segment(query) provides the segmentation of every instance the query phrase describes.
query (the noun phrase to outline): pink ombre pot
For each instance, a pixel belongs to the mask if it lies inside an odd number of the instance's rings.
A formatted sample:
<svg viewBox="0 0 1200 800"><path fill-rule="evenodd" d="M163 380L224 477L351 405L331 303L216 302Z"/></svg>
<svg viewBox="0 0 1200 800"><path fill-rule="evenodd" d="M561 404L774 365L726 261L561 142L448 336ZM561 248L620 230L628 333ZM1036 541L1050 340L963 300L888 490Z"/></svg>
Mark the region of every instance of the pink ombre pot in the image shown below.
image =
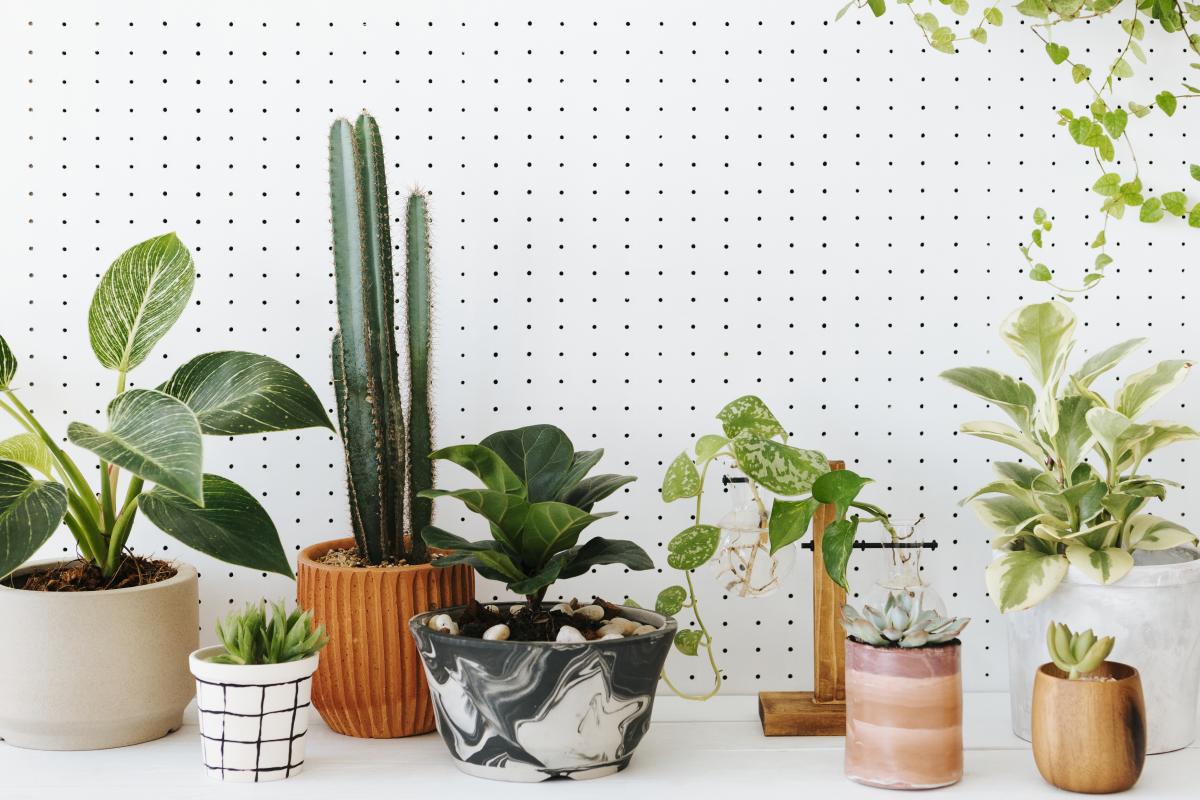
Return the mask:
<svg viewBox="0 0 1200 800"><path fill-rule="evenodd" d="M962 693L959 642L911 649L876 647L846 639L846 720L845 771L848 778L863 784L889 789L929 789L953 784L961 780L963 759L962 730Z"/></svg>

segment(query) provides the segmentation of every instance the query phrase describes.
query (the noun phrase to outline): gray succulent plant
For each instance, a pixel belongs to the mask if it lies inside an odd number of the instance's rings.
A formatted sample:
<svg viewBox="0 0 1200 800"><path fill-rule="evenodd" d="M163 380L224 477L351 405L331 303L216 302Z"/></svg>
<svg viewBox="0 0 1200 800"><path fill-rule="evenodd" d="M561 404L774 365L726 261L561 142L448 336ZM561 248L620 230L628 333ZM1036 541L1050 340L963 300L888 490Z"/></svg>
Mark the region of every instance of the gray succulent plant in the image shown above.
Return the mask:
<svg viewBox="0 0 1200 800"><path fill-rule="evenodd" d="M882 612L867 604L863 608L861 614L849 605L842 605L842 622L848 636L874 646L913 648L944 643L955 639L970 622L970 618L948 618L940 616L935 610L922 610L920 601L907 591L890 592Z"/></svg>

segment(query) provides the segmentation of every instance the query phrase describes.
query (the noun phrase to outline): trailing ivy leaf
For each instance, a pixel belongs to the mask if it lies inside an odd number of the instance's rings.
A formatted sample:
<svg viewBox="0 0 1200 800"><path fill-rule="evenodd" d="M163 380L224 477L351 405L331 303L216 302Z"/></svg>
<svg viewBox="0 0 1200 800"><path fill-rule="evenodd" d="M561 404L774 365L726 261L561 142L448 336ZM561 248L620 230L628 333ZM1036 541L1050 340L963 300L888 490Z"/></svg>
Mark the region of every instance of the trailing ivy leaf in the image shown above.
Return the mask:
<svg viewBox="0 0 1200 800"><path fill-rule="evenodd" d="M1168 212L1177 217L1182 217L1186 215L1187 211L1187 197L1185 193L1178 191L1174 191L1163 194L1161 198L1163 208Z"/></svg>
<svg viewBox="0 0 1200 800"><path fill-rule="evenodd" d="M432 460L446 460L465 468L481 480L489 490L525 498L526 488L520 479L494 451L480 445L464 444L442 448L430 454Z"/></svg>
<svg viewBox="0 0 1200 800"><path fill-rule="evenodd" d="M1091 68L1083 64L1076 63L1072 67L1072 78L1074 83L1078 84L1089 79L1092 73Z"/></svg>
<svg viewBox="0 0 1200 800"><path fill-rule="evenodd" d="M943 26L936 29L932 34L930 38L930 44L934 49L951 55L955 52L953 31L948 27Z"/></svg>
<svg viewBox="0 0 1200 800"><path fill-rule="evenodd" d="M1141 222L1148 223L1154 223L1163 219L1164 215L1163 205L1160 199L1156 197L1149 197L1141 207L1139 217Z"/></svg>
<svg viewBox="0 0 1200 800"><path fill-rule="evenodd" d="M202 443L200 426L193 411L180 400L157 390L132 389L119 395L109 404L107 411L109 430L102 432L85 423L73 422L68 427L68 438L74 444L144 479L177 492L201 506L204 502L202 491Z"/></svg>
<svg viewBox="0 0 1200 800"><path fill-rule="evenodd" d="M681 610L687 598L687 591L683 586L673 585L662 590L658 595L655 602L655 611L666 616L673 616Z"/></svg>
<svg viewBox="0 0 1200 800"><path fill-rule="evenodd" d="M0 335L0 391L9 389L17 368L17 361L10 348L4 338Z"/></svg>
<svg viewBox="0 0 1200 800"><path fill-rule="evenodd" d="M1119 138L1125 130L1128 122L1128 116L1125 110L1119 108L1114 110L1106 112L1103 117L1102 123L1105 129L1113 139Z"/></svg>
<svg viewBox="0 0 1200 800"><path fill-rule="evenodd" d="M1191 210L1188 217L1188 226L1196 228L1200 228L1200 202L1198 202Z"/></svg>
<svg viewBox="0 0 1200 800"><path fill-rule="evenodd" d="M1056 65L1062 64L1069 56L1069 48L1050 41L1045 47L1046 52L1052 62Z"/></svg>
<svg viewBox="0 0 1200 800"><path fill-rule="evenodd" d="M867 0L868 6L876 18L883 16L885 12L885 0Z"/></svg>
<svg viewBox="0 0 1200 800"><path fill-rule="evenodd" d="M1152 109L1149 107L1130 101L1128 104L1130 112L1132 112L1137 118L1142 118L1149 114Z"/></svg>
<svg viewBox="0 0 1200 800"><path fill-rule="evenodd" d="M1039 263L1030 269L1029 274L1030 279L1035 281L1044 282L1052 280L1052 274L1049 269L1045 264Z"/></svg>
<svg viewBox="0 0 1200 800"><path fill-rule="evenodd" d="M153 347L177 321L186 307L194 285L195 269L190 253L173 232L141 242L122 253L107 270L96 290L89 310L88 327L93 351L102 365L112 370L129 371L142 363Z"/></svg>
<svg viewBox="0 0 1200 800"><path fill-rule="evenodd" d="M1108 265L1112 263L1113 259L1105 253L1097 254L1094 264L1094 268L1098 271L1101 271Z"/></svg>
<svg viewBox="0 0 1200 800"><path fill-rule="evenodd" d="M1095 183L1092 187L1094 191L1103 196L1111 196L1115 195L1119 192L1121 181L1119 173L1109 173L1103 175Z"/></svg>
<svg viewBox="0 0 1200 800"><path fill-rule="evenodd" d="M1093 249L1099 248L1105 246L1106 242L1106 235L1104 230L1100 230L1092 242L1090 246Z"/></svg>
<svg viewBox="0 0 1200 800"><path fill-rule="evenodd" d="M1066 556L1047 554L1032 549L1006 552L991 562L986 571L986 582L990 596L1002 612L1025 609L1037 604L1055 590L1066 575L1069 565Z"/></svg>
<svg viewBox="0 0 1200 800"><path fill-rule="evenodd" d="M864 486L874 481L869 478L860 476L852 471L843 469L828 472L819 478L813 483L812 492L812 498L820 503L835 505L837 516L842 517Z"/></svg>
<svg viewBox="0 0 1200 800"><path fill-rule="evenodd" d="M12 461L0 460L0 578L5 578L31 558L58 528L67 509L67 491L61 484L48 481L35 480L25 468Z"/></svg>
<svg viewBox="0 0 1200 800"><path fill-rule="evenodd" d="M1043 0L1022 0L1015 8L1020 14L1041 19L1048 19L1049 12Z"/></svg>
<svg viewBox="0 0 1200 800"><path fill-rule="evenodd" d="M1173 116L1177 107L1177 100L1173 93L1169 91L1163 91L1158 94L1155 99L1156 105L1169 117Z"/></svg>
<svg viewBox="0 0 1200 800"><path fill-rule="evenodd" d="M702 635L700 630L688 629L678 631L674 639L674 645L682 654L690 656L696 656L701 642Z"/></svg>
<svg viewBox="0 0 1200 800"><path fill-rule="evenodd" d="M835 16L835 22L841 19L847 12L851 7L855 5L856 0L851 0L843 6L839 9Z"/></svg>
<svg viewBox="0 0 1200 800"><path fill-rule="evenodd" d="M665 474L662 489L662 498L664 502L672 502L677 499L695 497L700 493L702 487L698 471L685 451L677 456L669 466Z"/></svg>
<svg viewBox="0 0 1200 800"><path fill-rule="evenodd" d="M186 497L160 485L137 498L139 509L160 529L189 547L224 562L292 577L290 564L272 520L257 500L243 488L221 476L205 474L203 478L203 495L206 503L201 507Z"/></svg>
<svg viewBox="0 0 1200 800"><path fill-rule="evenodd" d="M969 34L971 39L981 44L986 44L988 40L988 35L986 30L981 27L977 27L970 30Z"/></svg>
<svg viewBox="0 0 1200 800"><path fill-rule="evenodd" d="M1086 140L1090 137L1095 126L1091 119L1084 117L1077 117L1069 122L1068 127L1068 131L1074 141L1078 144L1084 144Z"/></svg>
<svg viewBox="0 0 1200 800"><path fill-rule="evenodd" d="M960 16L967 14L969 10L969 4L968 0L950 0L950 7L953 13Z"/></svg>
<svg viewBox="0 0 1200 800"><path fill-rule="evenodd" d="M727 404L717 415L717 419L721 421L725 435L732 438L745 431L766 439L777 437L786 442L788 437L786 430L760 398L752 395L746 395Z"/></svg>
<svg viewBox="0 0 1200 800"><path fill-rule="evenodd" d="M771 545L770 553L773 555L781 549L802 539L806 535L813 516L821 503L811 497L803 500L793 501L778 498L773 501L768 527L769 538Z"/></svg>
<svg viewBox="0 0 1200 800"><path fill-rule="evenodd" d="M1200 181L1200 164L1190 164L1189 169L1191 177L1195 180Z"/></svg>
<svg viewBox="0 0 1200 800"><path fill-rule="evenodd" d="M1132 66L1123 58L1119 58L1114 64L1112 68L1112 75L1117 78L1124 79L1132 77L1134 73Z"/></svg>
<svg viewBox="0 0 1200 800"><path fill-rule="evenodd" d="M859 520L857 516L848 519L835 521L826 526L822 539L822 558L827 573L834 582L845 590L849 591L846 574L849 559L852 552Z"/></svg>
<svg viewBox="0 0 1200 800"><path fill-rule="evenodd" d="M698 461L703 462L710 460L728 444L730 440L724 436L709 434L700 437L697 441L695 448L696 456Z"/></svg>
<svg viewBox="0 0 1200 800"><path fill-rule="evenodd" d="M186 403L196 415L203 433L213 435L238 435L317 427L334 429L321 402L307 382L291 368L269 357L244 352L220 351L197 356L178 369L159 390Z"/></svg>
<svg viewBox="0 0 1200 800"><path fill-rule="evenodd" d="M787 496L797 496L808 492L816 479L829 471L828 462L824 455L816 451L796 448L756 436L748 431L743 431L734 438L732 443L738 466L752 479L776 494Z"/></svg>
<svg viewBox="0 0 1200 800"><path fill-rule="evenodd" d="M32 432L24 432L0 441L0 460L12 461L37 470L48 478L52 478L55 461L52 455L39 435Z"/></svg>
<svg viewBox="0 0 1200 800"><path fill-rule="evenodd" d="M940 24L934 14L930 12L923 12L916 14L915 19L916 23L927 32L931 33L939 28Z"/></svg>
<svg viewBox="0 0 1200 800"><path fill-rule="evenodd" d="M985 21L994 26L1000 26L1003 22L1003 15L1001 11L998 7L993 6L986 9L984 13L984 17Z"/></svg>
<svg viewBox="0 0 1200 800"><path fill-rule="evenodd" d="M527 487L528 499L532 502L548 501L554 498L566 479L574 460L574 451L570 440L563 431L553 425L534 425L519 429L496 432L478 443L496 452Z"/></svg>
<svg viewBox="0 0 1200 800"><path fill-rule="evenodd" d="M720 537L720 529L711 525L694 525L684 530L671 539L668 545L668 564L673 568L685 571L698 568L710 560L716 552Z"/></svg>

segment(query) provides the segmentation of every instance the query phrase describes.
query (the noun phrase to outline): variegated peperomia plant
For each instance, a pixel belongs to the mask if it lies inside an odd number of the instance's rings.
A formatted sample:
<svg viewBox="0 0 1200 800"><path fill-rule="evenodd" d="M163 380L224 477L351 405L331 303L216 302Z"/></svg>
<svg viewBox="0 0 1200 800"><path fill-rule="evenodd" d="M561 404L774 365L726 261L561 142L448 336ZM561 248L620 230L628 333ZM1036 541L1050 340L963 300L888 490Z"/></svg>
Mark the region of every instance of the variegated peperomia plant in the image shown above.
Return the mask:
<svg viewBox="0 0 1200 800"><path fill-rule="evenodd" d="M990 543L1000 553L987 569L988 590L1001 611L1028 609L1054 592L1072 565L1104 585L1119 581L1134 567L1134 551L1168 549L1196 542L1196 538L1180 524L1142 512L1151 499L1164 499L1170 482L1141 473L1147 455L1168 444L1200 437L1193 428L1163 420L1138 421L1154 403L1182 382L1193 362L1172 359L1126 377L1110 403L1093 388L1094 382L1143 345L1146 339L1131 339L1089 356L1074 372L1068 372L1068 361L1075 344L1076 317L1063 303L1053 301L1021 307L1002 323L1001 337L1030 367L1033 385L987 368L967 367L948 370L941 377L1002 409L1016 426L988 421L964 423L963 433L1008 445L1027 457L1019 462L995 462L996 478L965 501L995 534Z"/></svg>
<svg viewBox="0 0 1200 800"><path fill-rule="evenodd" d="M34 554L63 523L70 529L83 559L110 578L121 565L134 520L139 510L156 526L188 546L226 562L291 576L290 564L271 519L252 494L229 479L202 471L202 435L227 437L319 426L333 429L321 401L298 373L272 358L245 352L223 351L197 355L156 388L127 388L127 375L142 363L187 307L196 278L192 255L173 232L143 242L122 253L103 275L89 308L88 329L92 348L100 364L116 373L115 396L107 406L108 430L99 430L84 422L72 422L66 431L69 442L99 458L98 490L20 398L23 393L16 383L17 359L4 339L0 337L0 407L23 431L0 442L0 579L9 575ZM35 479L30 469L46 477Z"/></svg>
<svg viewBox="0 0 1200 800"><path fill-rule="evenodd" d="M732 401L717 414L724 434L701 435L694 446L694 457L684 450L669 464L662 486L662 499L666 502L695 497L694 523L669 541L667 563L682 572L687 586L670 586L658 594L655 610L671 616L686 608L692 611L697 627L680 629L675 638L676 649L693 657L704 647L714 675L714 686L706 694L692 695L680 691L664 672L664 680L671 689L686 699L706 700L717 693L722 682L713 647L713 640L700 615L690 572L712 559L720 544L721 528L702 522L704 487L709 468L718 458L748 477L751 494L759 510L760 527L767 530L771 555L805 537L817 510L823 504L833 505L836 515L823 532L821 555L828 575L843 588L847 588L846 571L860 522L879 522L895 536L887 513L877 506L858 500L858 493L872 481L849 470L831 471L826 457L819 451L799 448L788 443L789 433L760 398L749 394ZM776 495L768 509L762 490Z"/></svg>

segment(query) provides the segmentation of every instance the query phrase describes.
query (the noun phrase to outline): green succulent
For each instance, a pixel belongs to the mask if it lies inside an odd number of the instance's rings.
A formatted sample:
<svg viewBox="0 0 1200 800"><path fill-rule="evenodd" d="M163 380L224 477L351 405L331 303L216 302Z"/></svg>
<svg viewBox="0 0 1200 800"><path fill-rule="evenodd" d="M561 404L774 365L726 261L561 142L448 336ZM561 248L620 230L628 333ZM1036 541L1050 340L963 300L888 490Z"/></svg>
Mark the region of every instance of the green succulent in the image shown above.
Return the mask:
<svg viewBox="0 0 1200 800"><path fill-rule="evenodd" d="M848 635L870 645L888 647L915 648L949 642L956 638L970 622L970 618L948 618L940 616L936 611L922 609L920 601L905 591L889 592L882 613L869 605L864 605L861 614L849 605L842 605L842 624Z"/></svg>
<svg viewBox="0 0 1200 800"><path fill-rule="evenodd" d="M314 626L311 612L296 607L289 613L281 600L272 604L269 614L264 603L248 603L244 610L231 612L222 623L219 619L216 625L217 634L226 651L210 658L213 663L244 665L276 664L301 660L319 652L329 642L323 626Z"/></svg>
<svg viewBox="0 0 1200 800"><path fill-rule="evenodd" d="M1068 674L1069 679L1076 680L1100 667L1112 650L1116 639L1110 636L1097 638L1091 628L1081 633L1074 633L1064 624L1056 623L1052 621L1047 630L1047 646L1051 659L1055 666Z"/></svg>

